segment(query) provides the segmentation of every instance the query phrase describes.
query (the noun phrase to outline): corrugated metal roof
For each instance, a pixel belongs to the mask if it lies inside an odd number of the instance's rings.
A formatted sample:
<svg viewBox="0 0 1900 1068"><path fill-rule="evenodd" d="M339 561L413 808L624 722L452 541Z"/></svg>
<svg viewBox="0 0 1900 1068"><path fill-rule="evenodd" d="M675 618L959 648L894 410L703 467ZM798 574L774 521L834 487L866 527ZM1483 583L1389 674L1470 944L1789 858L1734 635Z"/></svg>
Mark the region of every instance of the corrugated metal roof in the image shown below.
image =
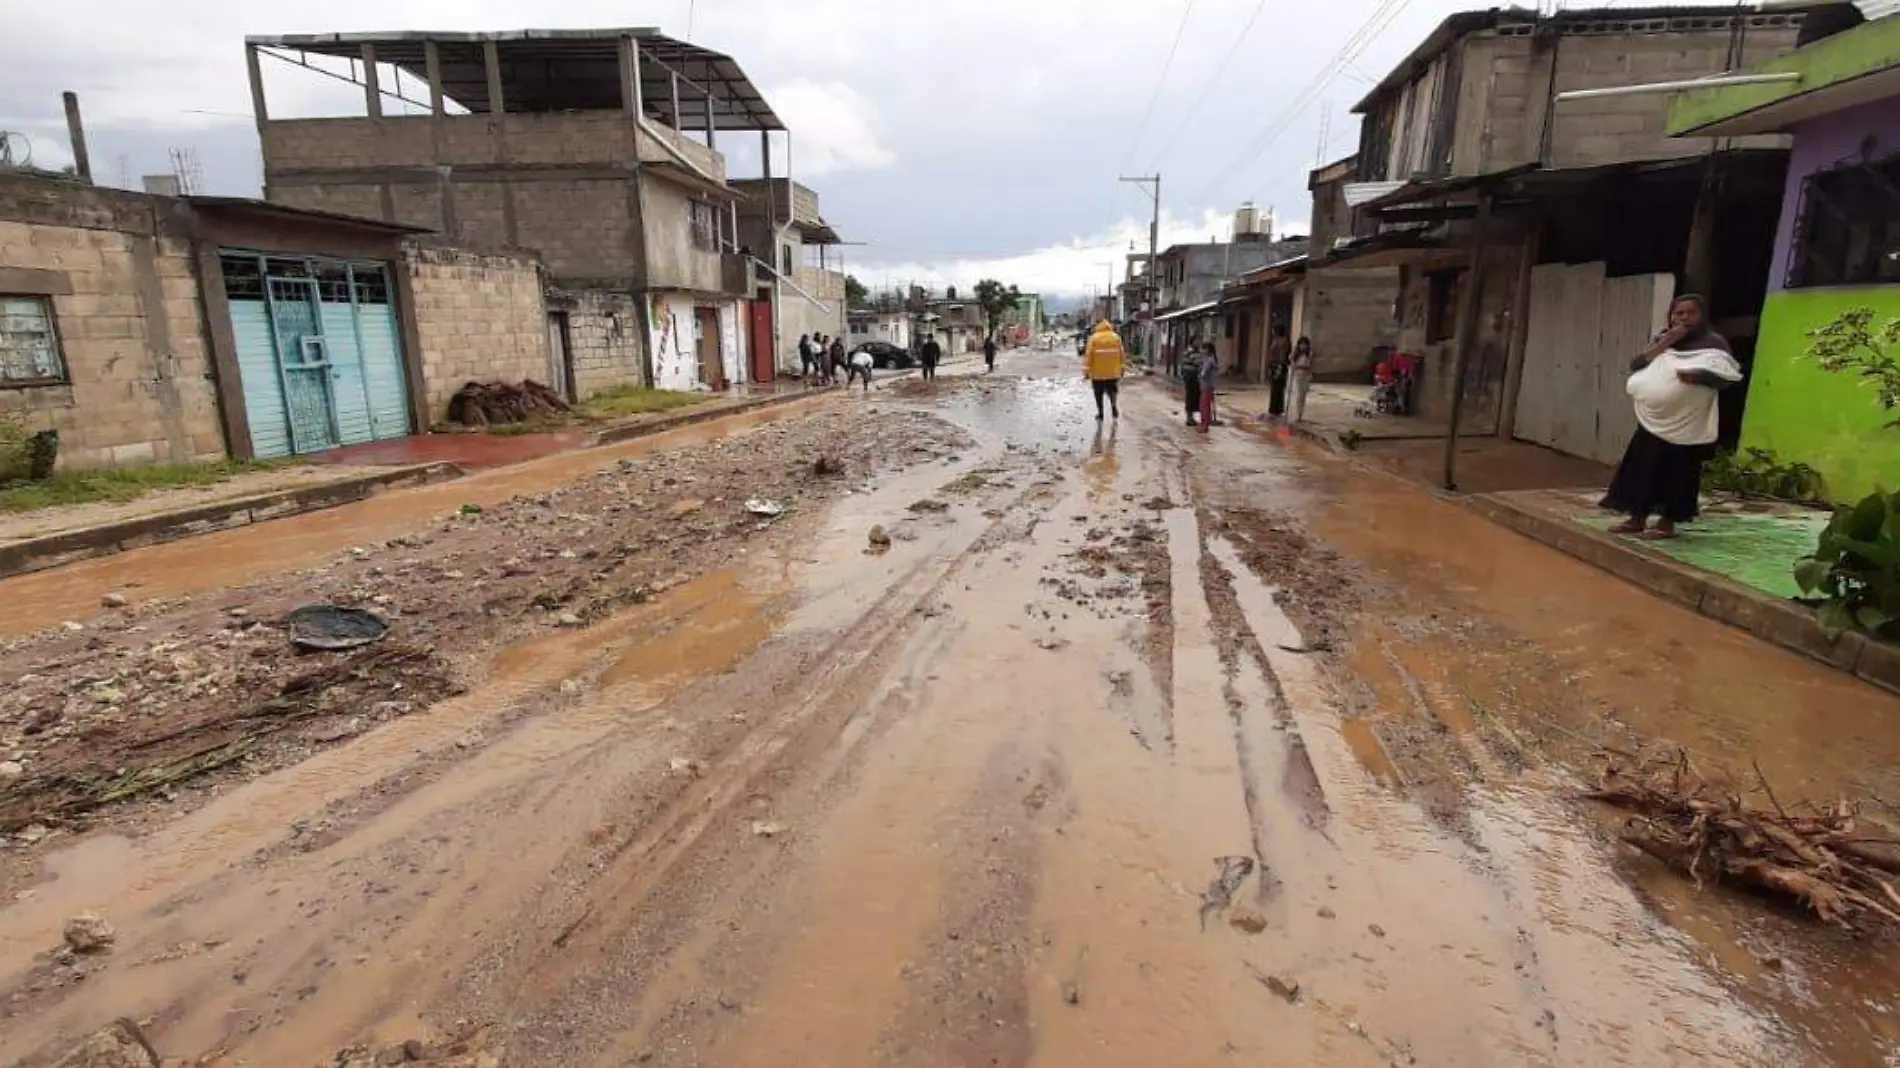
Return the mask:
<svg viewBox="0 0 1900 1068"><path fill-rule="evenodd" d="M1856 0L1855 5L1867 19L1872 20L1890 16L1900 12L1900 0Z"/></svg>

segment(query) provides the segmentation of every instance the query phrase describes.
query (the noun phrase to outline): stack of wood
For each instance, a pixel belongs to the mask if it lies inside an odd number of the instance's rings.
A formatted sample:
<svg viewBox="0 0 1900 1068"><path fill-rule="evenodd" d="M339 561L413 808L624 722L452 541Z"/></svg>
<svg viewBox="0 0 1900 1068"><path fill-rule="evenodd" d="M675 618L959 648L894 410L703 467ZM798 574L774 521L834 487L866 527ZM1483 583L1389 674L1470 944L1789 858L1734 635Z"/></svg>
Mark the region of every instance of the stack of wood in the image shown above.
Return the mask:
<svg viewBox="0 0 1900 1068"><path fill-rule="evenodd" d="M1730 883L1802 905L1820 920L1860 932L1884 927L1900 933L1900 897L1890 876L1900 872L1900 840L1861 820L1857 806L1843 799L1826 808L1805 804L1784 810L1756 766L1757 782L1773 811L1749 808L1731 786L1717 786L1699 774L1685 751L1665 756L1606 753L1599 788L1586 795L1634 813L1623 829L1622 838L1698 883Z"/></svg>
<svg viewBox="0 0 1900 1068"><path fill-rule="evenodd" d="M448 413L451 421L464 426L476 427L523 422L533 418L559 415L570 411L570 404L550 388L531 380L525 380L518 385L502 382L468 382L450 398Z"/></svg>

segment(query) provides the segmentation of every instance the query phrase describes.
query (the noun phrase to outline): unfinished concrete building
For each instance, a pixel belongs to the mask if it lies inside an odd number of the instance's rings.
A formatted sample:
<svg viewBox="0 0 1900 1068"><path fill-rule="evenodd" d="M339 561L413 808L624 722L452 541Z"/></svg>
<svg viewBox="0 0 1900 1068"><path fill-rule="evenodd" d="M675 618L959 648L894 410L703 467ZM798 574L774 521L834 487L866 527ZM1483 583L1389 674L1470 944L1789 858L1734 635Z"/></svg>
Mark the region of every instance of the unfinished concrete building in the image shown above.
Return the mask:
<svg viewBox="0 0 1900 1068"><path fill-rule="evenodd" d="M674 389L718 388L749 380L745 302L755 297L753 263L738 253L736 195L729 184L718 135L736 131L759 133L764 171L771 175L770 133L785 127L732 58L642 28L492 32L384 32L250 37L245 45L269 201L429 228L468 248L533 251L545 263L548 310L546 379L572 398L628 382ZM349 117L271 118L263 71L270 58L359 85L365 113Z"/></svg>
<svg viewBox="0 0 1900 1068"><path fill-rule="evenodd" d="M775 336L761 317L755 347L773 344L781 366L796 367L797 340L814 332L841 338L846 330L844 275L828 257L828 250L842 244L841 238L821 214L817 192L789 179L740 179L731 183L742 198L737 205L739 244L770 267L761 271L759 298L773 301L777 328Z"/></svg>

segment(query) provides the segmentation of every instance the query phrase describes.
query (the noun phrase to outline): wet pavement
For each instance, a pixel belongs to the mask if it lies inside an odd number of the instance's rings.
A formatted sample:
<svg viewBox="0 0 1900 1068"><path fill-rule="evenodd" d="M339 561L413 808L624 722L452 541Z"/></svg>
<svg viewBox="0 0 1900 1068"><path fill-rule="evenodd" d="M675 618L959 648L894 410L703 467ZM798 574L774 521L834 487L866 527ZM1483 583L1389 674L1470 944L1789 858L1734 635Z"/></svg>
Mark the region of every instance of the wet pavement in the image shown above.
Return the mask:
<svg viewBox="0 0 1900 1068"><path fill-rule="evenodd" d="M956 425L976 445L869 481L644 604L500 649L470 673L468 691L225 793L137 837L99 832L29 857L42 875L0 913L0 1060L44 1064L60 1042L120 1015L144 1018L163 1052L218 1064L319 1065L349 1042L473 1036L510 1065L1879 1065L1896 1050L1891 951L1817 929L1806 919L1654 870L1615 845L1604 817L1577 799L1598 744L1679 743L1710 762L1760 766L1784 797L1900 797L1900 701L1655 599L1396 480L1369 474L1301 442L1243 427L1191 433L1158 385L1130 381L1121 418L1097 424L1071 356L1014 350L999 371L822 399L873 420L920 409ZM796 407L609 449L567 454L312 516L170 545L0 584L23 615L15 634L50 624L123 574L175 592L241 584L323 552L435 523L447 509L557 485L603 466L801 416ZM61 923L82 907L111 918L121 942L82 982L46 985Z"/></svg>

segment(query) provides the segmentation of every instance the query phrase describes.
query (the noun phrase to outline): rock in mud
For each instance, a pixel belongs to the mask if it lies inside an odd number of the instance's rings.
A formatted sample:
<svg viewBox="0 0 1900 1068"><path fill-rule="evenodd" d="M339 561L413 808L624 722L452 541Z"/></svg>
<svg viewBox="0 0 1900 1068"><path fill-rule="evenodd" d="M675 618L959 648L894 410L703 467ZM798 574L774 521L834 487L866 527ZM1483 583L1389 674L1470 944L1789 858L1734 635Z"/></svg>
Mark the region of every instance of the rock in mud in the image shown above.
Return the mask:
<svg viewBox="0 0 1900 1068"><path fill-rule="evenodd" d="M101 606L108 608L124 608L130 603L124 594L117 592L107 592L101 596Z"/></svg>
<svg viewBox="0 0 1900 1068"><path fill-rule="evenodd" d="M52 1068L159 1068L161 1061L137 1024L129 1019L121 1019L89 1036L69 1053L54 1064Z"/></svg>
<svg viewBox="0 0 1900 1068"><path fill-rule="evenodd" d="M913 502L907 509L915 513L942 513L948 510L948 503L932 498L926 498Z"/></svg>
<svg viewBox="0 0 1900 1068"><path fill-rule="evenodd" d="M874 525L867 534L869 547L874 551L882 551L887 550L891 547L892 539L887 530L881 525Z"/></svg>
<svg viewBox="0 0 1900 1068"><path fill-rule="evenodd" d="M89 912L82 912L71 918L65 925L63 933L66 944L74 951L80 953L95 953L109 948L116 939L116 931L109 922L96 914Z"/></svg>
<svg viewBox="0 0 1900 1068"><path fill-rule="evenodd" d="M1296 979L1279 974L1268 974L1261 980L1268 989L1278 996L1290 1003L1298 1002L1301 990L1301 985Z"/></svg>
<svg viewBox="0 0 1900 1068"><path fill-rule="evenodd" d="M1384 938L1386 934L1385 929L1377 923L1368 924L1368 931L1375 937L1380 938Z"/></svg>
<svg viewBox="0 0 1900 1068"><path fill-rule="evenodd" d="M770 838L776 837L784 833L786 829L785 825L776 821L762 820L752 822L751 830L754 835L759 837Z"/></svg>
<svg viewBox="0 0 1900 1068"><path fill-rule="evenodd" d="M1256 910L1245 906L1233 910L1229 916L1228 922L1233 928L1247 934L1259 934L1269 925L1266 917Z"/></svg>
<svg viewBox="0 0 1900 1068"><path fill-rule="evenodd" d="M5 761L0 763L0 780L4 780L18 778L24 774L24 766L16 761Z"/></svg>
<svg viewBox="0 0 1900 1068"><path fill-rule="evenodd" d="M1317 915L1323 919L1332 919L1337 915L1331 907L1322 905L1317 911Z"/></svg>

